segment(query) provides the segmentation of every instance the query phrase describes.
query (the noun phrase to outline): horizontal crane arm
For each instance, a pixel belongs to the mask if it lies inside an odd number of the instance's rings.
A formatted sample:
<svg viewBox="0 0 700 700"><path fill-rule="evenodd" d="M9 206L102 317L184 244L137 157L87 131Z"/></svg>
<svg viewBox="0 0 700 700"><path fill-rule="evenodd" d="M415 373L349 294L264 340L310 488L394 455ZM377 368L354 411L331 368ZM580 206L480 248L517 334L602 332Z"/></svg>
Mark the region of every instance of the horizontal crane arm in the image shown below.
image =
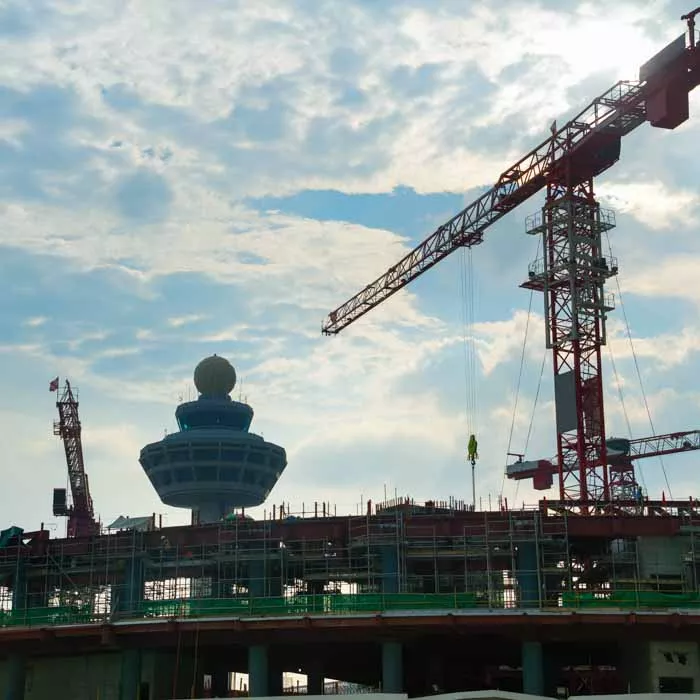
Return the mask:
<svg viewBox="0 0 700 700"><path fill-rule="evenodd" d="M700 84L700 53L696 48L694 33L695 11L686 16L690 44L686 47L686 34L681 35L640 68L639 81L621 81L594 100L576 116L559 129L553 123L551 136L501 174L495 185L442 226L377 279L330 313L321 328L324 335L334 335L377 306L460 247L470 247L482 242L484 231L505 214L537 193L549 182L583 182L603 172L618 160L621 138L649 119L655 127L674 128L688 117L678 98ZM673 92L674 110L668 115L669 91Z"/></svg>
<svg viewBox="0 0 700 700"><path fill-rule="evenodd" d="M619 465L642 459L700 450L700 430L692 430L630 440L623 438L612 438L607 441L607 452L610 464ZM542 484L551 484L551 477L557 473L557 466L554 459L550 460L543 460L523 461L521 456L520 460L506 466L506 474L509 479L517 480L532 479Z"/></svg>
<svg viewBox="0 0 700 700"><path fill-rule="evenodd" d="M438 229L386 272L342 305L330 313L321 331L327 335L336 334L411 282L459 247L470 247L482 242L484 231L508 212L541 190L559 162L586 144L586 140L591 134L607 131L616 138L634 129L645 120L644 100L641 83L620 82L600 96L569 122L503 173L495 185Z"/></svg>
<svg viewBox="0 0 700 700"><path fill-rule="evenodd" d="M687 451L700 450L700 431L694 430L632 440L629 441L629 458L633 460L650 457L655 457Z"/></svg>

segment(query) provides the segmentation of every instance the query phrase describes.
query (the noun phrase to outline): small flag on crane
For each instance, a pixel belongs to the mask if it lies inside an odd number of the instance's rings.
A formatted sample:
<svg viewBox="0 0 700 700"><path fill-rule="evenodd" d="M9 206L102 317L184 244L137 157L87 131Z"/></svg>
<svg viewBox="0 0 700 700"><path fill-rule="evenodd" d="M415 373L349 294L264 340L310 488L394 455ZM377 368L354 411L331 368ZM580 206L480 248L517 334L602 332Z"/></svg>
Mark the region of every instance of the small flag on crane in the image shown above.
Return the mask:
<svg viewBox="0 0 700 700"><path fill-rule="evenodd" d="M55 379L50 382L49 389L50 392L54 392L58 391L59 385L59 377L56 377Z"/></svg>

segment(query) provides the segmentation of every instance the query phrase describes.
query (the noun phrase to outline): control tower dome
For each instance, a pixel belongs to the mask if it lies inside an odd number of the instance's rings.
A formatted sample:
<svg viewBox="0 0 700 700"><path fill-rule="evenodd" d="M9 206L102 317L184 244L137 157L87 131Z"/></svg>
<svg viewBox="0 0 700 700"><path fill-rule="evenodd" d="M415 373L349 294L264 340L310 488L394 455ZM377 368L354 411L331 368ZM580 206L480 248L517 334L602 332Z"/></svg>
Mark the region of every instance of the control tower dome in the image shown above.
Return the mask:
<svg viewBox="0 0 700 700"><path fill-rule="evenodd" d="M254 415L250 405L230 399L230 394L236 383L236 369L224 358L214 355L201 361L194 370L194 383L200 395L198 400L180 404L175 413L179 431L168 435L161 441L146 445L141 451L139 461L162 501L167 505L198 510L200 522L213 522L222 518L235 508L259 506L264 502L287 465L285 450L248 431Z"/></svg>

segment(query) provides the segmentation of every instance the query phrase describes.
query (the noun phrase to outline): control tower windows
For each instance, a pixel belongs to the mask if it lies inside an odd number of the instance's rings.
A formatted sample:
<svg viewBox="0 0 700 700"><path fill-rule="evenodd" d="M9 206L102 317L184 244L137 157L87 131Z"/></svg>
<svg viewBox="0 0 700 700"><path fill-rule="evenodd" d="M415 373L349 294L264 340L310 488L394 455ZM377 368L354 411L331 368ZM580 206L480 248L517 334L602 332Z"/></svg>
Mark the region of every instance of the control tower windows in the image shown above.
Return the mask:
<svg viewBox="0 0 700 700"><path fill-rule="evenodd" d="M195 466L196 481L217 481L217 466Z"/></svg>
<svg viewBox="0 0 700 700"><path fill-rule="evenodd" d="M175 481L179 483L185 483L194 481L194 479L191 467L179 467L174 470Z"/></svg>

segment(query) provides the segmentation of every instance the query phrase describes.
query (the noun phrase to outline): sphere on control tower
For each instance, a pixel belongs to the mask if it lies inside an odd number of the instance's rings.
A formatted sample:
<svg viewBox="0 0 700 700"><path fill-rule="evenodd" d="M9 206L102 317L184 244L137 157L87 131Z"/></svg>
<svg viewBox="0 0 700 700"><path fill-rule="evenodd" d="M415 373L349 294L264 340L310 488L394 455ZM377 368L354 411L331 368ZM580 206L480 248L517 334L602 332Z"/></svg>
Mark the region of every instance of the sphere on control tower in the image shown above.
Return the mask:
<svg viewBox="0 0 700 700"><path fill-rule="evenodd" d="M196 367L194 371L194 382L197 389L201 395L208 396L225 396L231 393L236 383L236 373L234 368L225 358L215 355L213 355L202 360Z"/></svg>

